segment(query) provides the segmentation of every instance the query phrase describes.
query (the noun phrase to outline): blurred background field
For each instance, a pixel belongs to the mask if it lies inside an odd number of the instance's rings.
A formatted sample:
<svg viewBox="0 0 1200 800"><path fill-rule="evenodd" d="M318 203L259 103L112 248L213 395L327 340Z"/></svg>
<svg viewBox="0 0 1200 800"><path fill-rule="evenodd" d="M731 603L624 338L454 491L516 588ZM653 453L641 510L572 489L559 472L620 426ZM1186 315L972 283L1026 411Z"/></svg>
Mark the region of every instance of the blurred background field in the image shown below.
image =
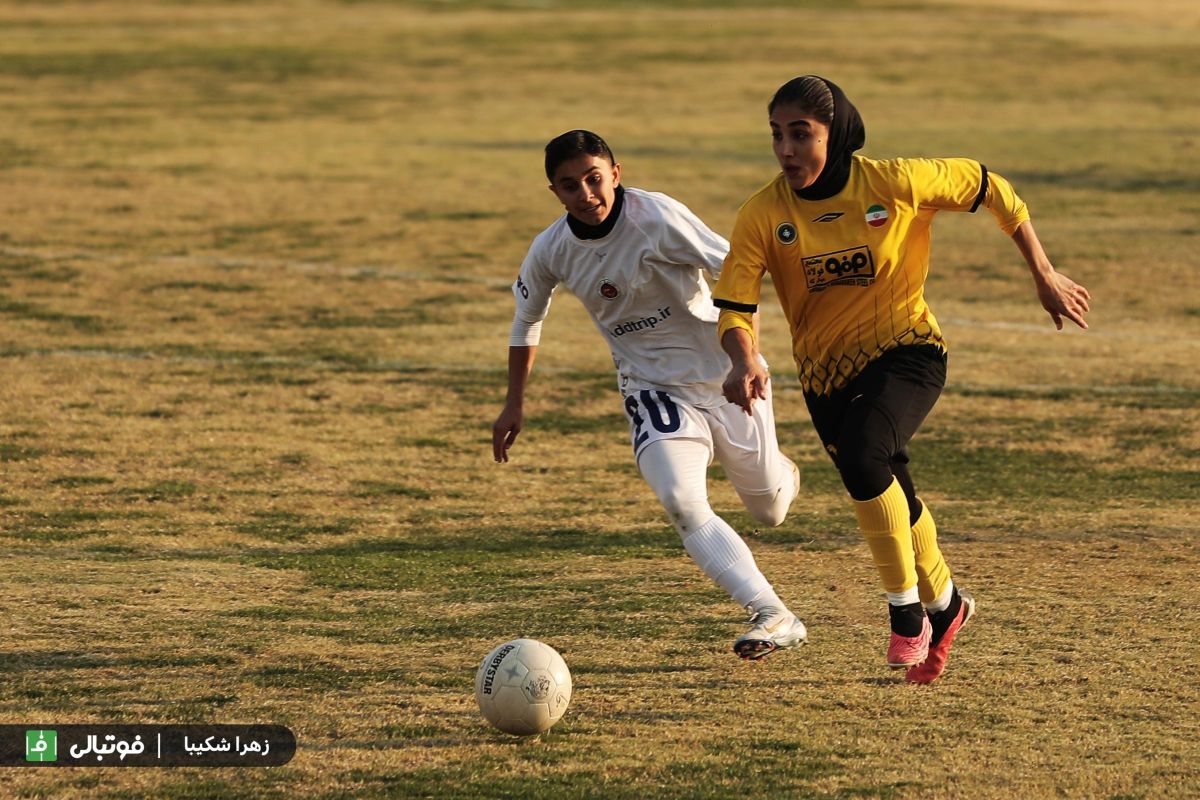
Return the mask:
<svg viewBox="0 0 1200 800"><path fill-rule="evenodd" d="M1193 2L969 1L759 3L149 2L0 2L0 689L0 723L195 722L286 724L300 739L294 762L274 770L6 770L0 797L563 797L1180 798L1200 795L1197 502L1200 485L1200 194L1200 9ZM871 157L971 155L1015 182L1056 265L1093 291L1092 331L1057 333L1038 306L1018 254L987 215L939 217L928 294L951 343L950 387L911 450L953 568L981 602L942 682L916 689L881 667L885 606L839 484L809 428L778 309L765 308L765 350L774 367L782 446L803 468L806 490L781 528L756 531L727 486L713 482L714 506L747 536L764 569L810 626L811 646L752 665L731 656L742 615L690 562L634 467L607 351L573 298L559 296L546 325L522 435L507 466L490 462L490 427L503 402L511 283L530 240L560 213L541 172L544 141L571 127L600 131L623 163L625 184L673 194L725 235L742 200L775 174L764 105L780 82L811 71L838 81L864 114ZM557 646L575 673L575 701L562 723L538 740L512 740L484 727L471 695L474 667L495 644L523 634Z"/></svg>

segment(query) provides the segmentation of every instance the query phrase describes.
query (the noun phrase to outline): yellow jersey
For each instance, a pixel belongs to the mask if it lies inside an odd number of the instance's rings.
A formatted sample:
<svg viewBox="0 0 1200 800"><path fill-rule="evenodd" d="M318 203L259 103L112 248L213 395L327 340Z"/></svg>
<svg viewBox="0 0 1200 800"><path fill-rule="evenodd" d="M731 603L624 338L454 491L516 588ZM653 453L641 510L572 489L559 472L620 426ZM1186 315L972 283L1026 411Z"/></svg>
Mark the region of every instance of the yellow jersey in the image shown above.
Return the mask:
<svg viewBox="0 0 1200 800"><path fill-rule="evenodd" d="M855 155L846 186L835 196L819 201L803 200L791 188L782 173L751 197L739 211L722 271L714 292L714 304L721 308L718 335L738 326L753 334L751 315L758 307L763 272L770 273L793 336L793 352L803 390L823 395L843 387L874 359L897 345L930 344L946 348L940 329L923 296L928 271L933 217L940 210L972 212L986 206L1009 236L1030 216L1009 182L974 160L958 158L874 160Z"/></svg>

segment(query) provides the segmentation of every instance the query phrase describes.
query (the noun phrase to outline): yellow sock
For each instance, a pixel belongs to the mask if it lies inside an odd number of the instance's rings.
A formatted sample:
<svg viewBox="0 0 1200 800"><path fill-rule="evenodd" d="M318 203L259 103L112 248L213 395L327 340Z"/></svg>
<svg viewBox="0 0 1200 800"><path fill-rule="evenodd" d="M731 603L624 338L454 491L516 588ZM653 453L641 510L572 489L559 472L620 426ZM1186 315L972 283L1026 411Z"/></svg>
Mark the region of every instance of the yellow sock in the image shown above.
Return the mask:
<svg viewBox="0 0 1200 800"><path fill-rule="evenodd" d="M898 482L894 478L891 485L879 496L871 500L853 502L859 525L866 539L885 589L888 593L900 593L908 590L917 584L913 544L914 538L909 521L910 514L906 497Z"/></svg>
<svg viewBox="0 0 1200 800"><path fill-rule="evenodd" d="M922 503L923 508L920 516L911 529L919 594L922 602L929 605L942 595L951 580L950 570L938 546L936 525L926 503Z"/></svg>

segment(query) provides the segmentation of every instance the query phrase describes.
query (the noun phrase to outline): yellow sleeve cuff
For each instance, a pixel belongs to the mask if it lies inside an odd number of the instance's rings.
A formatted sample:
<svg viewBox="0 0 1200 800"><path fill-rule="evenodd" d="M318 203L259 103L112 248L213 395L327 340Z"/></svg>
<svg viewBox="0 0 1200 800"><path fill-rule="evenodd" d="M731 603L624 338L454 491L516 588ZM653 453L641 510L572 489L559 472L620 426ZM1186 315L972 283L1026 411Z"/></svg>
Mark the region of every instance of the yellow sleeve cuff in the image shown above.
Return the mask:
<svg viewBox="0 0 1200 800"><path fill-rule="evenodd" d="M728 309L721 309L718 321L718 341L723 340L725 334L730 330L738 328L746 330L754 342L753 313L736 311Z"/></svg>
<svg viewBox="0 0 1200 800"><path fill-rule="evenodd" d="M985 204L994 217L1005 234L1011 236L1022 223L1029 220L1030 216L1026 204L1016 193L1011 183L1001 176L995 173L989 173L988 189Z"/></svg>

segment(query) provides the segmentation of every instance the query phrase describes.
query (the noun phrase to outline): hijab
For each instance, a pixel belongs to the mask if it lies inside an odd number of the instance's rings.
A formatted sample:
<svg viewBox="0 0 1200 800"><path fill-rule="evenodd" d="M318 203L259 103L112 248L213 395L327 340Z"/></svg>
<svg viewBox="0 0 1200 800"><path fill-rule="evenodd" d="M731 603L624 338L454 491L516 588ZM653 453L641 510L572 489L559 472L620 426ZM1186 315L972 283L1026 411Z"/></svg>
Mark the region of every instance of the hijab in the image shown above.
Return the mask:
<svg viewBox="0 0 1200 800"><path fill-rule="evenodd" d="M814 183L802 190L796 190L796 194L806 200L823 200L835 196L844 188L849 178L853 153L865 145L865 128L859 112L838 86L831 81L820 78L830 88L834 103L834 115L829 127L829 135L826 164Z"/></svg>

